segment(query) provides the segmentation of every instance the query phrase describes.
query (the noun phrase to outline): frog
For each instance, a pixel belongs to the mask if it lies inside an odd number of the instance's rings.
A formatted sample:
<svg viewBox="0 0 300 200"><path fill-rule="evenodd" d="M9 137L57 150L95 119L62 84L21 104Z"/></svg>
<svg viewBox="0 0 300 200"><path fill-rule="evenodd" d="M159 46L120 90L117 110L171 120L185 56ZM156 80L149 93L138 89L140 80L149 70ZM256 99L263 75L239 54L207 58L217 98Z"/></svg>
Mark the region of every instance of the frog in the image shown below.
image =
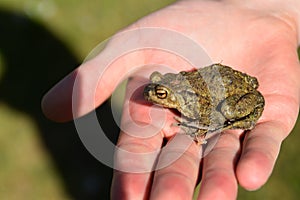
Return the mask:
<svg viewBox="0 0 300 200"><path fill-rule="evenodd" d="M143 95L146 100L150 102L164 107L169 109L173 109L181 114L181 117L175 117L176 125L182 128L183 132L191 137L199 145L207 143L207 134L221 133L226 130L235 129L241 129L245 131L252 130L261 116L264 109L265 103L264 97L258 90L259 84L257 78L220 63L215 63L207 66L189 71L182 71L178 73L170 73L162 74L155 70L150 76L150 83L146 84L143 91Z"/></svg>

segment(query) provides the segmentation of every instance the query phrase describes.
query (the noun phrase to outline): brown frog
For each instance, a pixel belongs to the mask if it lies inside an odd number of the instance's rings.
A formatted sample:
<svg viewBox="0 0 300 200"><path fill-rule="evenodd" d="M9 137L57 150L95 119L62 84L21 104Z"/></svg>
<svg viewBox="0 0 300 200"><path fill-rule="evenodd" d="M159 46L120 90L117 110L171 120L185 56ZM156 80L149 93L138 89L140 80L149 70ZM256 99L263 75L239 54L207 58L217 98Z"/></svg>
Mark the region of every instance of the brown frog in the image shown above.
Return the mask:
<svg viewBox="0 0 300 200"><path fill-rule="evenodd" d="M163 75L158 72L153 72L150 77L151 83L144 88L144 96L146 100L163 106L168 108L172 108L178 110L182 114L182 118L176 118L179 126L181 126L185 133L193 137L195 141L201 144L206 143L205 136L209 133L215 133L230 129L235 129L252 130L263 111L265 102L263 96L257 89L259 85L256 78L221 64L213 64L209 66L188 72L183 71L177 74L169 73Z"/></svg>

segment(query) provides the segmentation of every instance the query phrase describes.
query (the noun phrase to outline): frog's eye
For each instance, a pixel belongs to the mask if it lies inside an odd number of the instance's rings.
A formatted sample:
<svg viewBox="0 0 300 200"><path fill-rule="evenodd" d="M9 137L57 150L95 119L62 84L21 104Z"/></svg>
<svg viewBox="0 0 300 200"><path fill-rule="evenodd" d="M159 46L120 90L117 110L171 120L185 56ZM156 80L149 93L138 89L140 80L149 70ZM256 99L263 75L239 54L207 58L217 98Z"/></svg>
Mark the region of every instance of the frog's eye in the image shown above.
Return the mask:
<svg viewBox="0 0 300 200"><path fill-rule="evenodd" d="M157 89L156 92L157 97L161 99L165 99L167 97L168 93L166 90L162 89Z"/></svg>

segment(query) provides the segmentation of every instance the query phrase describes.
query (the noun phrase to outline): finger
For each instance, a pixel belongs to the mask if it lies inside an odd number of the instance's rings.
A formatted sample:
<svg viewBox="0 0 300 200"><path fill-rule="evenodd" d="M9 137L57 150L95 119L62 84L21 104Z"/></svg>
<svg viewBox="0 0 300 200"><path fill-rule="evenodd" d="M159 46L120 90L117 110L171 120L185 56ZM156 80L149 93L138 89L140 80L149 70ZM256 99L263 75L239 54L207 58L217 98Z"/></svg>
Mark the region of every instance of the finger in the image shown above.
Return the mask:
<svg viewBox="0 0 300 200"><path fill-rule="evenodd" d="M255 190L261 187L268 179L271 174L280 150L281 143L290 132L295 124L298 114L299 100L295 97L287 95L276 95L272 94L270 95L265 95L266 105L264 112L261 118L261 122L256 125L256 127L247 134L244 141L244 145L240 160L237 166L236 175L241 186L248 190Z"/></svg>
<svg viewBox="0 0 300 200"><path fill-rule="evenodd" d="M272 171L279 153L281 143L284 137L286 131L280 127L277 122L265 122L260 124L259 124L245 137L243 150L237 168L236 172L237 178L241 186L248 190L255 190L263 186L271 174Z"/></svg>
<svg viewBox="0 0 300 200"><path fill-rule="evenodd" d="M114 171L114 172L111 189L111 199L114 200L125 199L123 200L138 199L147 199L148 195L149 188L151 187L151 174L149 173L126 173L118 171Z"/></svg>
<svg viewBox="0 0 300 200"><path fill-rule="evenodd" d="M208 155L204 157L203 166L203 170L201 186L199 192L198 199L204 200L215 199L229 200L236 199L237 193L237 183L235 175L235 164L238 158L240 147L239 134L235 131L231 131L225 133L221 135L216 145Z"/></svg>
<svg viewBox="0 0 300 200"><path fill-rule="evenodd" d="M153 137L147 138L139 138L133 137L121 131L120 139L118 143L115 154L115 168L113 180L111 189L111 193L112 199L147 199L148 194L151 187L151 183L152 171L156 162L157 156L159 155L160 149L162 142L162 138L161 134L158 134Z"/></svg>
<svg viewBox="0 0 300 200"><path fill-rule="evenodd" d="M201 152L199 147L186 135L182 135L178 134L171 141L162 151L159 157L157 166L157 170L154 175L154 179L150 197L155 200L164 199L192 199L193 194L198 175L199 168L200 162L200 158Z"/></svg>
<svg viewBox="0 0 300 200"><path fill-rule="evenodd" d="M121 131L117 147L115 153L115 169L111 193L113 199L147 199L151 187L152 173L162 145L163 139L166 134L163 128L166 123L166 117L164 109L156 107L152 108L150 104L145 101L143 97L143 87L140 87L145 84L145 79L138 77L134 77L128 82L122 117Z"/></svg>

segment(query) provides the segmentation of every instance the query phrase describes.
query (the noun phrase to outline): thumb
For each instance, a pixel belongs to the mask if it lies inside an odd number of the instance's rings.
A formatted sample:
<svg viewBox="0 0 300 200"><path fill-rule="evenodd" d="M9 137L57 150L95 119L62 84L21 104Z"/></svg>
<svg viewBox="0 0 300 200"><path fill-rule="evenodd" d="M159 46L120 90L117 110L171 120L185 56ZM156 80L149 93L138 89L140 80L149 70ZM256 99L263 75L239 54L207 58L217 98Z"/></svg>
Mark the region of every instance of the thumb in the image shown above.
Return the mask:
<svg viewBox="0 0 300 200"><path fill-rule="evenodd" d="M89 112L94 109L106 100L112 93L116 86L138 68L147 64L155 65L155 64L167 66L177 71L197 66L202 66L212 62L202 47L192 39L180 33L166 29L160 28L139 28L121 32L114 36L105 44L105 48L93 58L85 62L51 89L44 97L42 103L42 107L43 111L47 117L55 121L62 122L79 117ZM103 47L103 43L99 47Z"/></svg>

